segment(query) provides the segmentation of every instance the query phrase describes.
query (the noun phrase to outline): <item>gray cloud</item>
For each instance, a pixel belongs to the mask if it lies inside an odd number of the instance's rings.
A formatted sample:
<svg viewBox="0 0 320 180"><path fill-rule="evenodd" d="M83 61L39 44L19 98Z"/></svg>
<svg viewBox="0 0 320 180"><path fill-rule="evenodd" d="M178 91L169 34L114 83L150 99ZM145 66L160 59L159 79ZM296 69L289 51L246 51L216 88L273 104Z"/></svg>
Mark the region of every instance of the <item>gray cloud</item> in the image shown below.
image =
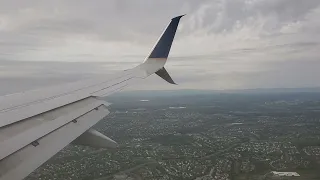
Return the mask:
<svg viewBox="0 0 320 180"><path fill-rule="evenodd" d="M47 85L84 79L98 75L106 75L117 70L121 70L132 67L143 60L167 23L173 16L185 13L189 14L183 19L173 46L167 69L180 85L176 86L170 86L155 76L150 77L143 86L133 87L131 89L172 89L183 88L218 89L241 88L319 86L316 79L320 75L317 71L320 46L320 23L318 19L320 15L320 1L316 0L301 1L297 0L203 0L199 1L187 0L166 1L126 0L98 0L88 1L84 0L52 1L30 0L26 2L13 0L0 2L0 73L1 93L5 93Z"/></svg>

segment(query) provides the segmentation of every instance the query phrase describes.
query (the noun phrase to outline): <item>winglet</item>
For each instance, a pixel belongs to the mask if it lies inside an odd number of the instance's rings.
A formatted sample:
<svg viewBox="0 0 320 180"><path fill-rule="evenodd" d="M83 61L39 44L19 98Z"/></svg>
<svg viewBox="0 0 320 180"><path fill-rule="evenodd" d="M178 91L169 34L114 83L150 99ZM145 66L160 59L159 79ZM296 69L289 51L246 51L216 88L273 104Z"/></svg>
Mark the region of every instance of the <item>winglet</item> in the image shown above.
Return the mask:
<svg viewBox="0 0 320 180"><path fill-rule="evenodd" d="M184 15L180 15L182 16L179 16L172 18L170 23L165 30L154 47L148 58L164 58L166 59L168 57L176 32L178 25L180 21L181 17L185 16Z"/></svg>
<svg viewBox="0 0 320 180"><path fill-rule="evenodd" d="M172 84L176 84L172 79L164 67L165 64L167 60L171 47L176 33L180 20L184 15L180 15L171 19L171 21L162 34L155 45L150 54L146 59L142 65L141 63L141 69L144 69L145 73L148 75L155 73L162 78L168 82Z"/></svg>
<svg viewBox="0 0 320 180"><path fill-rule="evenodd" d="M164 67L162 68L156 72L156 74L165 80L169 83L174 84L176 84L171 77Z"/></svg>

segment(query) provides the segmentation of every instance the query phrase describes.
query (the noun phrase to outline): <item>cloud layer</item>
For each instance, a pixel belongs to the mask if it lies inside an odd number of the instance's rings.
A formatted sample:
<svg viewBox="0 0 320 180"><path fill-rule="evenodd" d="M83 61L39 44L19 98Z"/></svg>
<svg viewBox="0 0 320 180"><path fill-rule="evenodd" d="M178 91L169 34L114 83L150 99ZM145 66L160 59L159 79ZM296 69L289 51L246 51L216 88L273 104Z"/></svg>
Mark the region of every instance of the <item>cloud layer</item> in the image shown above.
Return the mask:
<svg viewBox="0 0 320 180"><path fill-rule="evenodd" d="M144 85L131 89L227 89L291 87L320 86L317 81L319 64L320 36L320 0L303 1L299 0L208 0L198 1L186 0L166 1L94 0L90 1L80 0L67 0L48 1L32 0L25 2L13 0L0 3L0 80L2 93L15 92L21 90L49 84L54 84L91 77L97 74L109 74L116 70L121 70L132 67L143 60L165 26L172 17L181 14L188 14L182 21L171 52L171 56L167 68L180 86L170 86L155 76L148 79Z"/></svg>

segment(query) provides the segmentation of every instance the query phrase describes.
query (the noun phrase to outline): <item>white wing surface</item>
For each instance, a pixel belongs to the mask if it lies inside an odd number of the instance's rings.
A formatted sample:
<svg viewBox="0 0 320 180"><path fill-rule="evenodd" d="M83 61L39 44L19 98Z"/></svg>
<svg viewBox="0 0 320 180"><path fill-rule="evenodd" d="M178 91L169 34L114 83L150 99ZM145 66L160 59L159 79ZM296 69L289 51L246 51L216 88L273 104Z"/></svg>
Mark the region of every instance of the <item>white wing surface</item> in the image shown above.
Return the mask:
<svg viewBox="0 0 320 180"><path fill-rule="evenodd" d="M131 84L141 80L154 73L158 75L168 82L174 84L174 82L164 67L180 20L182 16L179 16L172 19L149 55L144 62L136 67L105 78L91 79L59 86L18 93L0 97L0 180L19 180L24 178L51 157L70 143L86 145L96 147L112 148L117 147L117 143L95 130L91 128L95 124L109 114L108 107L108 103L100 99L122 89Z"/></svg>

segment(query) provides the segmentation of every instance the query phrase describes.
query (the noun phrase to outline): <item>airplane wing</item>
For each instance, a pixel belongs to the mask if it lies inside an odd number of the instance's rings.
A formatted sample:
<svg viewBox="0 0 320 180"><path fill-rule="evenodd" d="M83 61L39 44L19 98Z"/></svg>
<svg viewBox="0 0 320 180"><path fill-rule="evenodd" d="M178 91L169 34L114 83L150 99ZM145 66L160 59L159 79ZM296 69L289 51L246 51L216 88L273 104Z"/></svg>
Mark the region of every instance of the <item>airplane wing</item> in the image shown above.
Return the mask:
<svg viewBox="0 0 320 180"><path fill-rule="evenodd" d="M154 73L158 75L168 82L174 84L174 82L164 67L180 20L182 16L173 18L144 62L133 68L105 78L92 79L71 83L65 85L52 87L19 93L9 95L0 97L0 180L19 180L24 178L55 154L69 144L72 143L97 147L117 147L117 143L99 132L93 129L92 126L109 114L108 107L109 103L103 101L101 97L105 97L145 78Z"/></svg>

